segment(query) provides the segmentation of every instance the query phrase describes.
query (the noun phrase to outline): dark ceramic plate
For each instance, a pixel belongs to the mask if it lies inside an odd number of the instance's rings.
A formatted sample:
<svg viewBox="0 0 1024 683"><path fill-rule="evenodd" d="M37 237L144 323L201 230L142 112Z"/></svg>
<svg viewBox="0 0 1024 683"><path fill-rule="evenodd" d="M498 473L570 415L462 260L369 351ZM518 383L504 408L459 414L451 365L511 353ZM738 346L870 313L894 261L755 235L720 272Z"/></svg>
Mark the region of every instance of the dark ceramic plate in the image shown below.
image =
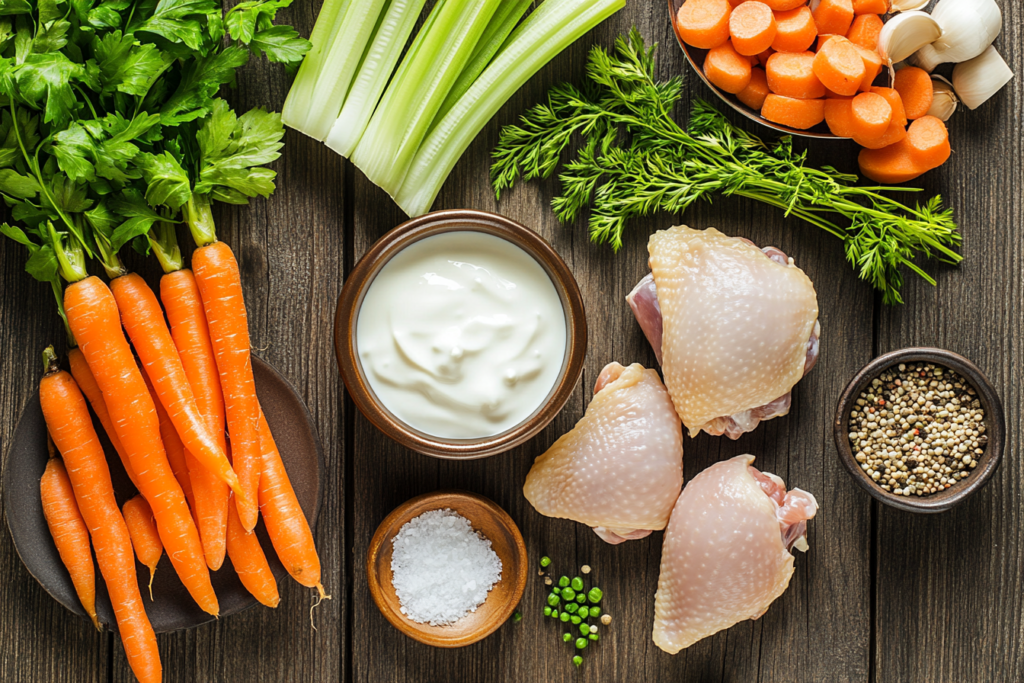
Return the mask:
<svg viewBox="0 0 1024 683"><path fill-rule="evenodd" d="M45 427L37 391L26 405L13 436L3 476L7 522L17 550L27 569L50 595L74 613L86 618L67 572L58 555L42 513L39 482L48 458ZM253 356L253 367L257 391L297 497L311 527L315 526L320 504L321 447L312 419L295 390L272 366ZM147 568L136 562L139 584L153 628L158 633L194 627L215 619L198 607L179 580L165 553L158 565L153 583L154 602L149 601ZM237 613L258 603L240 582L227 557L219 572L211 572L213 586L219 599L221 618ZM136 493L98 422L93 421L106 451L118 504L122 504ZM116 623L103 580L96 568L96 607L99 619L106 627L116 631ZM279 585L288 576L273 550L261 519L256 532Z"/></svg>

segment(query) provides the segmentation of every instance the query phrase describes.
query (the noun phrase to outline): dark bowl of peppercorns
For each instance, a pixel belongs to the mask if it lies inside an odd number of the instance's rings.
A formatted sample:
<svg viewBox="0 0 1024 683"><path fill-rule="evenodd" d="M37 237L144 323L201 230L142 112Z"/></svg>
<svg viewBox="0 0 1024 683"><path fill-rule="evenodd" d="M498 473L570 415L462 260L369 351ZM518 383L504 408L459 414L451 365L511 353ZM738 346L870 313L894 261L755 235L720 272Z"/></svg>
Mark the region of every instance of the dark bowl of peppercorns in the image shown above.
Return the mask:
<svg viewBox="0 0 1024 683"><path fill-rule="evenodd" d="M840 397L832 430L841 461L860 486L882 503L909 512L934 513L950 509L983 487L994 474L1002 458L1007 433L1001 401L983 372L969 360L955 353L937 348L918 347L899 350L877 357L856 374Z"/></svg>

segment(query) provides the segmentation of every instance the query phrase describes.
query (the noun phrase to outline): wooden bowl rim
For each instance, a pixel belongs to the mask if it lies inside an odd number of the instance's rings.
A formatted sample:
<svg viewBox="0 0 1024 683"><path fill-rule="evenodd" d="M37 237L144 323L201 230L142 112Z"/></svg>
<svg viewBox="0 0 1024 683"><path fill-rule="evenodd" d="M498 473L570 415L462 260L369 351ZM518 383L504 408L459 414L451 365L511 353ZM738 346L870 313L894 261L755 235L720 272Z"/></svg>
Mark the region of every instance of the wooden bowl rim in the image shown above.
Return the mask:
<svg viewBox="0 0 1024 683"><path fill-rule="evenodd" d="M482 495L458 489L445 489L413 497L391 511L378 526L367 549L365 564L369 591L378 609L393 626L405 635L419 642L436 647L449 648L463 647L480 641L494 632L512 616L524 593L528 574L528 556L524 540L517 525L503 508L490 499ZM404 519L410 509L435 501L437 505L427 507L423 512L449 507L452 498L474 500L488 510L513 539L512 552L519 561L514 577L509 576L504 566L499 583L515 580L511 597L489 622L477 631L457 638L447 638L442 635L433 636L420 630L413 630L402 616L392 610L383 598L383 589L376 570L376 561L385 543L391 539L409 519ZM440 634L444 633L445 626L429 627Z"/></svg>
<svg viewBox="0 0 1024 683"><path fill-rule="evenodd" d="M936 513L945 511L959 504L986 485L1000 465L1006 442L1006 428L1002 402L986 376L973 362L954 352L932 347L909 347L880 355L862 368L846 386L837 404L833 427L834 440L841 461L854 480L875 499L887 505L907 512L924 513ZM848 420L852 406L863 390L886 369L895 365L920 361L929 362L951 369L968 381L975 390L986 413L985 421L988 443L975 471L965 483L957 483L944 491L926 496L899 496L883 489L866 475L856 460L848 439Z"/></svg>
<svg viewBox="0 0 1024 683"><path fill-rule="evenodd" d="M721 101L746 118L779 133L811 139L826 140L849 140L850 138L837 136L829 132L817 132L793 128L769 121L739 101L735 96L721 90L709 80L693 53L704 53L708 51L689 46L682 39L679 34L676 22L676 18L679 7L683 4L682 0L668 0L668 5L670 20L676 40L690 65L696 74ZM819 123L816 127L824 125Z"/></svg>
<svg viewBox="0 0 1024 683"><path fill-rule="evenodd" d="M437 458L467 460L487 457L510 450L535 436L561 411L582 375L588 335L584 303L577 283L569 268L547 241L528 228L506 217L488 212L464 209L432 212L405 222L388 232L374 243L352 270L340 294L335 319L335 350L342 379L357 408L380 431L406 448ZM560 297L567 320L567 344L561 372L547 399L526 419L503 433L478 439L450 440L425 434L400 420L379 401L366 380L355 346L355 329L362 300L373 279L389 260L407 246L423 238L451 231L476 231L502 238L521 248L534 258L547 273Z"/></svg>

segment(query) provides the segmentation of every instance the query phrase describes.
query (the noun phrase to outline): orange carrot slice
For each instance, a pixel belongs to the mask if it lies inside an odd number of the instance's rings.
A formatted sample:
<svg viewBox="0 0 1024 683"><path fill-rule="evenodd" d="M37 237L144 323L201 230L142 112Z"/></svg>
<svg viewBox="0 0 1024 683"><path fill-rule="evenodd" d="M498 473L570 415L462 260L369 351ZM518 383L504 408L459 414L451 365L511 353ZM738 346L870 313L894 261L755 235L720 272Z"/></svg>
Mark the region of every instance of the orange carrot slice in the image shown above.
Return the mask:
<svg viewBox="0 0 1024 683"><path fill-rule="evenodd" d="M820 47L813 60L813 71L824 86L833 91L842 95L853 95L859 90L865 76L866 71L864 61L854 45L844 37L836 36Z"/></svg>
<svg viewBox="0 0 1024 683"><path fill-rule="evenodd" d="M916 163L913 158L905 139L878 149L862 149L858 156L858 164L862 175L876 182L888 185L903 183L918 177L929 169Z"/></svg>
<svg viewBox="0 0 1024 683"><path fill-rule="evenodd" d="M778 12L783 11L789 11L806 4L806 0L761 0L766 4L774 11Z"/></svg>
<svg viewBox="0 0 1024 683"><path fill-rule="evenodd" d="M677 33L682 41L691 46L703 49L709 49L719 46L729 39L729 20L732 8L728 0L686 0L678 11L675 25Z"/></svg>
<svg viewBox="0 0 1024 683"><path fill-rule="evenodd" d="M877 14L862 14L855 17L846 36L850 41L863 47L870 50L877 50L878 38L883 26L883 21Z"/></svg>
<svg viewBox="0 0 1024 683"><path fill-rule="evenodd" d="M951 153L947 129L943 121L933 116L926 115L913 121L908 129L905 141L911 156L915 163L932 169L942 165L949 157Z"/></svg>
<svg viewBox="0 0 1024 683"><path fill-rule="evenodd" d="M756 55L770 48L777 32L776 20L772 11L767 5L756 0L749 0L734 8L730 16L729 27L733 48L741 55Z"/></svg>
<svg viewBox="0 0 1024 683"><path fill-rule="evenodd" d="M907 118L911 120L918 119L926 115L932 104L934 92L931 77L926 71L917 67L906 67L896 71L893 86L900 96L904 106Z"/></svg>
<svg viewBox="0 0 1024 683"><path fill-rule="evenodd" d="M855 128L854 135L858 137L873 138L879 137L885 133L888 128L892 118L892 107L886 99L877 93L865 92L859 94L850 101L851 113L851 120Z"/></svg>
<svg viewBox="0 0 1024 683"><path fill-rule="evenodd" d="M854 12L851 0L821 0L813 14L817 28L818 34L835 34L845 36L853 22Z"/></svg>
<svg viewBox="0 0 1024 683"><path fill-rule="evenodd" d="M853 137L856 131L852 113L852 98L829 98L824 101L824 114L826 123L833 135L838 137L849 138Z"/></svg>
<svg viewBox="0 0 1024 683"><path fill-rule="evenodd" d="M775 16L777 32L772 44L774 50L784 52L802 52L806 50L813 44L817 34L817 30L812 13L808 7L801 6L794 9L783 11L776 11Z"/></svg>
<svg viewBox="0 0 1024 683"><path fill-rule="evenodd" d="M895 89L887 87L873 86L869 91L880 95L887 99L893 109L893 121L902 127L906 126L908 122L901 96Z"/></svg>
<svg viewBox="0 0 1024 683"><path fill-rule="evenodd" d="M769 47L769 48L759 53L756 57L758 64L763 67L767 64L767 60L769 59L772 54L774 54L775 50Z"/></svg>
<svg viewBox="0 0 1024 683"><path fill-rule="evenodd" d="M770 57L766 66L767 81L770 89L773 93L787 97L803 99L812 99L824 96L824 86L815 74L813 69L814 53L808 52L799 53L777 52Z"/></svg>
<svg viewBox="0 0 1024 683"><path fill-rule="evenodd" d="M724 91L733 94L740 92L749 84L751 77L751 64L749 58L737 53L733 47L731 41L726 42L708 51L703 66L703 70L709 81Z"/></svg>
<svg viewBox="0 0 1024 683"><path fill-rule="evenodd" d="M758 111L762 108L764 101L769 92L766 74L764 70L760 68L752 68L750 83L744 89L736 94L737 99L750 108Z"/></svg>
<svg viewBox="0 0 1024 683"><path fill-rule="evenodd" d="M890 7L889 0L852 0L853 11L855 15L864 15L871 14L876 15L889 13Z"/></svg>
<svg viewBox="0 0 1024 683"><path fill-rule="evenodd" d="M801 130L811 128L824 120L824 100L818 99L800 99L787 97L775 94L768 94L760 113L767 120Z"/></svg>
<svg viewBox="0 0 1024 683"><path fill-rule="evenodd" d="M876 50L868 49L856 44L851 42L851 43L860 55L864 63L865 71L859 90L866 92L870 91L874 81L882 69L882 61Z"/></svg>

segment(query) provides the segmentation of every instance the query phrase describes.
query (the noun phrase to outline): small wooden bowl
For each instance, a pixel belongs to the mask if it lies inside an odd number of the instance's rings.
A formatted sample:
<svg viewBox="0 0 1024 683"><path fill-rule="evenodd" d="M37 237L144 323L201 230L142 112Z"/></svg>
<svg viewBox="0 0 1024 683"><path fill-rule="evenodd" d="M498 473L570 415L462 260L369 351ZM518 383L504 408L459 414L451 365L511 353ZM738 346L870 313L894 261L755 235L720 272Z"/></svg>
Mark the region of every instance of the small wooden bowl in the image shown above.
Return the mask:
<svg viewBox="0 0 1024 683"><path fill-rule="evenodd" d="M344 383L355 404L367 419L382 432L405 447L433 457L449 459L476 459L498 454L523 443L541 431L560 411L570 396L582 373L587 343L587 327L583 301L577 284L567 265L548 243L534 232L504 216L476 210L450 210L430 213L407 221L385 234L363 256L350 274L339 298L335 321L335 352ZM476 439L447 439L427 434L403 422L381 403L366 379L356 347L356 329L359 310L365 295L377 274L389 260L406 247L423 238L454 231L482 232L507 240L530 254L548 274L561 300L566 322L566 350L558 379L544 402L526 419L510 429L497 435Z"/></svg>
<svg viewBox="0 0 1024 683"><path fill-rule="evenodd" d="M841 461L857 483L876 499L885 504L908 512L933 513L945 511L960 503L985 486L1000 464L1006 440L1006 428L1001 400L982 371L969 360L955 353L938 348L918 347L902 349L882 355L867 364L850 382L840 397L835 416L833 430L834 439ZM849 415L856 401L867 386L885 370L895 365L914 362L928 362L953 370L969 382L975 390L985 412L984 422L988 441L975 469L966 480L957 483L941 492L925 496L901 496L884 490L862 470L849 443Z"/></svg>
<svg viewBox="0 0 1024 683"><path fill-rule="evenodd" d="M377 528L368 548L366 566L369 590L378 608L388 621L405 635L427 645L446 648L462 647L479 641L491 634L510 618L522 597L527 579L528 558L524 541L516 524L503 509L486 497L463 491L447 490L422 495L409 500L392 511ZM501 578L477 609L451 625L439 626L416 622L404 615L392 582L391 562L394 538L405 523L426 512L447 507L469 520L473 528L489 539L502 564Z"/></svg>

